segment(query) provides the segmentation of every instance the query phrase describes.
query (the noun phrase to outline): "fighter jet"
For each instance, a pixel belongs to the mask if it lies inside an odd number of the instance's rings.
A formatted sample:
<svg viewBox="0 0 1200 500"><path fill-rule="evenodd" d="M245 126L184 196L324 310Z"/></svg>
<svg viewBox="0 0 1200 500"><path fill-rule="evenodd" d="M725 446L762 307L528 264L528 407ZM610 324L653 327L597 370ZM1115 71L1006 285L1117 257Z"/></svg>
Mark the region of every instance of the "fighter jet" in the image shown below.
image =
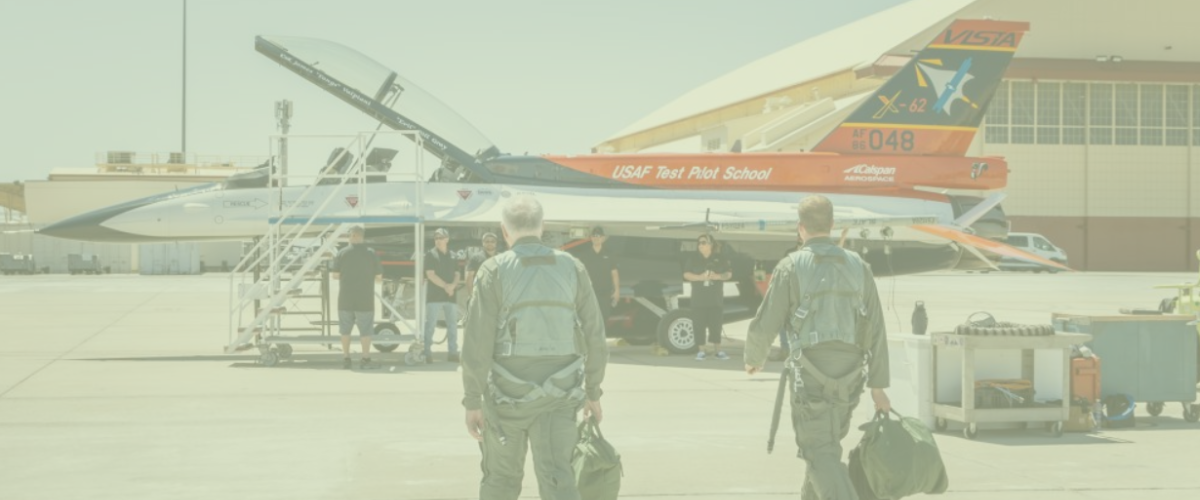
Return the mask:
<svg viewBox="0 0 1200 500"><path fill-rule="evenodd" d="M1029 24L997 21L955 21L808 153L609 154L528 156L503 154L484 135L430 93L363 54L333 42L306 38L256 37L256 50L394 130L415 131L423 148L440 163L425 183L387 181L395 150L335 151L319 170L330 175L313 187L272 185L272 165L213 184L128 202L70 218L40 230L47 235L93 241L132 242L251 239L263 235L271 224L312 221L313 226L350 221L368 224L373 246L393 244L401 262L412 254L412 222L450 227L459 246L482 227L495 228L503 199L524 192L538 197L546 208L548 239L568 249L578 244L591 226L603 225L611 238L607 246L623 267L623 289L654 284L655 294L682 281L679 259L699 233L715 233L735 262L735 279L748 311L756 307L756 278L795 245L796 204L807 193L825 194L835 203L835 233L845 230L844 246L862 254L879 277L939 270L990 268L1002 256L1063 268L1058 264L1000 243L1009 226L1000 207L1008 169L1002 157L964 157L995 89ZM951 189L991 193L984 197L943 194ZM341 181L358 173L361 185Z"/></svg>
<svg viewBox="0 0 1200 500"><path fill-rule="evenodd" d="M927 189L994 191L1006 185L1007 168L1002 158L968 158L963 155L982 119L983 113L1028 24L1011 21L956 21L876 92L882 108L868 100L809 153L641 154L558 156L518 156L501 154L478 130L426 91L369 57L333 42L306 38L256 37L256 50L393 129L418 131L422 146L441 162L427 186L426 207L416 211L410 184L369 185L361 207L357 207L358 187L345 186L344 208L380 223L399 212L435 223L469 225L496 221L494 212L479 208L502 193L527 192L564 197L564 206L547 207L560 227L610 226L610 235L688 239L699 230L724 232L727 241L752 243L738 248L753 259L773 260L793 244L794 204L803 194L817 192L834 196L846 225L865 226L860 220L936 220L935 224L878 225L851 233L846 245L865 254L879 274L904 274L950 268L969 269L992 267L1000 255L1033 260L1038 257L994 243L1004 237L1008 227L997 195L986 198L940 194ZM120 204L60 222L42 230L44 234L95 241L146 241L248 238L263 234L269 222L265 171L256 171L216 184ZM374 175L367 182L385 182L391 158L374 150L361 160ZM334 173L346 173L354 156L344 151L322 169ZM928 66L958 67L948 79ZM585 204L629 210L572 210ZM973 106L952 107L945 102L950 98L969 101Z"/></svg>

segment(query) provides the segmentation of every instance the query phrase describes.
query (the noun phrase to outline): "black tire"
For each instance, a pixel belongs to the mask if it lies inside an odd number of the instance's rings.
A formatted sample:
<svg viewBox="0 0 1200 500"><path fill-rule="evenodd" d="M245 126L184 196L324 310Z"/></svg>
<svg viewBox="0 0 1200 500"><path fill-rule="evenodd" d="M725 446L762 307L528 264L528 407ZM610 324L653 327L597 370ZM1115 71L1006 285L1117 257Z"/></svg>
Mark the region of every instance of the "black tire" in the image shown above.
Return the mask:
<svg viewBox="0 0 1200 500"><path fill-rule="evenodd" d="M1146 406L1147 411L1150 415L1155 417L1159 416L1162 412L1164 408L1164 403L1160 402L1149 402Z"/></svg>
<svg viewBox="0 0 1200 500"><path fill-rule="evenodd" d="M692 354L698 351L699 347L695 340L694 326L690 310L686 309L676 309L667 313L660 319L657 329L657 337L661 345L673 354Z"/></svg>
<svg viewBox="0 0 1200 500"><path fill-rule="evenodd" d="M293 353L293 347L289 344L276 344L276 351L280 360L290 359Z"/></svg>
<svg viewBox="0 0 1200 500"><path fill-rule="evenodd" d="M383 336L395 338L396 343L381 344L377 343L371 344L378 352L389 353L395 351L400 345L399 341L400 333L399 329L392 323L380 323L375 326L375 333L374 338L378 339Z"/></svg>
<svg viewBox="0 0 1200 500"><path fill-rule="evenodd" d="M637 303L631 304L633 317L631 328L619 333L617 336L621 338L630 345L641 346L653 344L658 338L658 325L660 318L653 312Z"/></svg>
<svg viewBox="0 0 1200 500"><path fill-rule="evenodd" d="M1165 298L1160 301L1159 308L1158 306L1159 311L1165 314L1171 314L1175 309L1177 302L1177 298Z"/></svg>
<svg viewBox="0 0 1200 500"><path fill-rule="evenodd" d="M1194 423L1200 420L1200 405L1194 404L1189 405L1185 405L1184 410L1184 420L1190 423Z"/></svg>

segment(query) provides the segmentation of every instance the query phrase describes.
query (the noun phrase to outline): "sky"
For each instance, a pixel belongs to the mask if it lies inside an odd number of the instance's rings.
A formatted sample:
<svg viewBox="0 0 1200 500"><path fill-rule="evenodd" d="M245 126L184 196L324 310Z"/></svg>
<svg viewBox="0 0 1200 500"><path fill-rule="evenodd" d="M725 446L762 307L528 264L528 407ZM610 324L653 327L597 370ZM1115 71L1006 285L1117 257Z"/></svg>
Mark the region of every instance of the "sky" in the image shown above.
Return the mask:
<svg viewBox="0 0 1200 500"><path fill-rule="evenodd" d="M681 95L735 69L821 33L904 2L900 0L825 2L790 0L714 1L706 0L508 1L302 0L190 0L186 2L186 151L193 154L267 156L269 135L278 133L273 103L284 98L293 101L292 134L348 134L375 128L369 118L253 50L256 35L303 36L339 42L377 60L431 93L468 120L505 153L580 154ZM53 168L90 168L102 151L170 152L183 149L184 0L0 0L0 61L0 131L5 147L0 182L45 179Z"/></svg>

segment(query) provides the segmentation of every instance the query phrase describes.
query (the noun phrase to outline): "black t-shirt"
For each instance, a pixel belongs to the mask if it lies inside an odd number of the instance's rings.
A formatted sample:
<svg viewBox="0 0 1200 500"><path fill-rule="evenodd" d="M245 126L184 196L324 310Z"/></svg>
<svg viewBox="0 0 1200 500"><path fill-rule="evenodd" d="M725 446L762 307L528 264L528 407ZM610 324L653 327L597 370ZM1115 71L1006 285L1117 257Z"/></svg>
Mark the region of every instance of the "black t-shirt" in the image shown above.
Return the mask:
<svg viewBox="0 0 1200 500"><path fill-rule="evenodd" d="M584 265L592 282L593 290L597 292L597 296L604 295L611 295L614 287L612 276L612 271L617 269L615 259L611 258L606 247L597 253L592 245L588 244L578 252L577 257Z"/></svg>
<svg viewBox="0 0 1200 500"><path fill-rule="evenodd" d="M446 284L453 283L458 267L458 261L452 257L449 252L443 253L438 252L437 248L433 248L427 253L424 268L426 275L432 270ZM443 302L455 302L444 289L426 278L426 303Z"/></svg>
<svg viewBox="0 0 1200 500"><path fill-rule="evenodd" d="M338 300L338 309L353 311L374 311L374 287L375 277L382 272L380 260L375 251L363 244L346 246L336 256L332 271L340 273Z"/></svg>
<svg viewBox="0 0 1200 500"><path fill-rule="evenodd" d="M492 257L485 252L481 252L473 255L468 261L466 269L466 272L477 272L481 266L483 262Z"/></svg>
<svg viewBox="0 0 1200 500"><path fill-rule="evenodd" d="M706 285L704 281L691 281L692 292L691 297L691 307L703 306L714 306L723 305L723 291L725 280L712 280ZM687 260L684 267L685 272L695 274L703 274L709 270L716 274L723 274L731 270L730 261L716 253L705 259L699 252L694 252Z"/></svg>

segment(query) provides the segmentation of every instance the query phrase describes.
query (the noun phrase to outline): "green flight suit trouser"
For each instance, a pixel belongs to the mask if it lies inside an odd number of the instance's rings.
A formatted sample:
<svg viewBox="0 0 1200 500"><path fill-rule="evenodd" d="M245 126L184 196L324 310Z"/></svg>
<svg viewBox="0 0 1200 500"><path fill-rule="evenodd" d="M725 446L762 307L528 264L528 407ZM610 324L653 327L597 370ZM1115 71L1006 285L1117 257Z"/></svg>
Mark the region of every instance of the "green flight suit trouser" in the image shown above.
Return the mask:
<svg viewBox="0 0 1200 500"><path fill-rule="evenodd" d="M521 491L527 449L532 448L534 469L537 476L540 498L544 500L579 500L571 461L574 449L579 439L576 418L579 404L564 405L565 400L539 411L527 407L502 405L487 409L485 414L488 421L481 447L483 476L480 488L480 499L485 500L516 500ZM544 406L537 404L553 398L546 397L541 401L530 402L535 406Z"/></svg>
<svg viewBox="0 0 1200 500"><path fill-rule="evenodd" d="M851 481L847 465L842 462L843 449L840 443L849 433L852 414L859 402L865 380L862 355L850 355L843 351L827 351L814 349L806 352L799 362L798 381L792 402L792 416L800 458L806 461L806 474L801 500L859 500Z"/></svg>

